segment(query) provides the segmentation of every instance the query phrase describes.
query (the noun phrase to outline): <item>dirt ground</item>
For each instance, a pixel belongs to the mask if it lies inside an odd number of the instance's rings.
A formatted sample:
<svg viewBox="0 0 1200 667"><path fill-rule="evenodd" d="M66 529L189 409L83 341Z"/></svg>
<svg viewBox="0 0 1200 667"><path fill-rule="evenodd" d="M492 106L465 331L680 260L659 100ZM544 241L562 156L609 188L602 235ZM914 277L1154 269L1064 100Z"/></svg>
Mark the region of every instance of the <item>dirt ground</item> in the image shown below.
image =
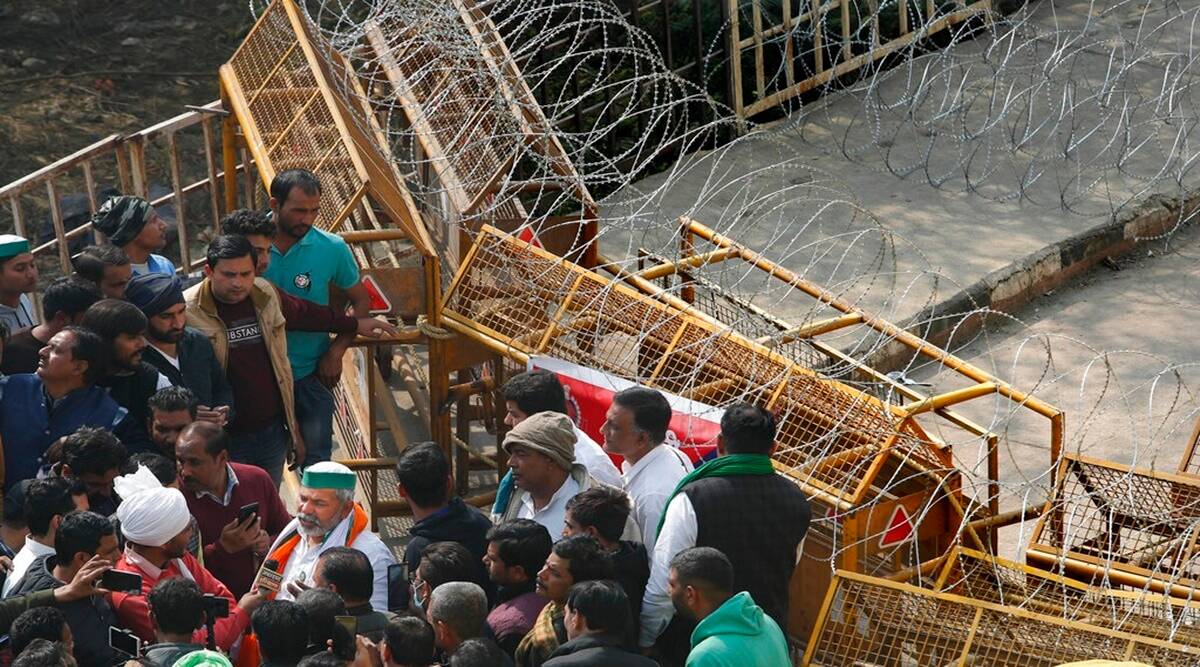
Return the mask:
<svg viewBox="0 0 1200 667"><path fill-rule="evenodd" d="M9 182L108 135L137 130L185 111L185 105L201 105L218 98L217 67L227 60L254 22L247 1L177 0L166 2L139 0L8 0L0 4L0 147L0 184Z"/></svg>

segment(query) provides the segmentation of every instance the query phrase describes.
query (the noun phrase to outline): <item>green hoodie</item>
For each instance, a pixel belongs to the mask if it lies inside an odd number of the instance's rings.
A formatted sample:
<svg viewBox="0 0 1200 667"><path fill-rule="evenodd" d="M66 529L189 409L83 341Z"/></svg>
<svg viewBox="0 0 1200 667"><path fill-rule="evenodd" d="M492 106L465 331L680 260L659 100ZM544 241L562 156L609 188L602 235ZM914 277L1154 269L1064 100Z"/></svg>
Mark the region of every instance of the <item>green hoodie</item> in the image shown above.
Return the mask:
<svg viewBox="0 0 1200 667"><path fill-rule="evenodd" d="M741 592L731 597L698 624L691 635L691 649L685 667L742 667L752 665L756 667L790 667L791 663L785 638L777 623L763 612L755 603L748 592Z"/></svg>

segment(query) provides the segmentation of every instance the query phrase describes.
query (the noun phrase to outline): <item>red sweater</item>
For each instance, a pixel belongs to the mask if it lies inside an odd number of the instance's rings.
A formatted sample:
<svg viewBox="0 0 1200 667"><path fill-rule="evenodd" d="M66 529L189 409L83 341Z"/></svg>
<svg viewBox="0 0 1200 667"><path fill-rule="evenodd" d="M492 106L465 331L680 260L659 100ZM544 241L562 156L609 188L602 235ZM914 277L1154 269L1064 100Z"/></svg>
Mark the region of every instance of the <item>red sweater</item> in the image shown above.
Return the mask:
<svg viewBox="0 0 1200 667"><path fill-rule="evenodd" d="M248 548L236 553L229 553L220 544L221 531L231 521L237 518L241 507L255 502L259 503L260 526L268 532L273 540L292 518L286 509L269 475L257 466L230 462L239 483L234 487L229 504L224 506L206 494L198 498L194 492L183 490L190 511L198 523L204 548L204 565L238 597L249 592L258 568L252 550Z"/></svg>
<svg viewBox="0 0 1200 667"><path fill-rule="evenodd" d="M115 569L142 575L142 595L112 592L109 596L110 603L117 616L120 626L133 632L147 643L155 642L155 633L149 617L149 610L146 596L159 580L182 576L182 572L172 560L157 578L131 564L123 554L116 564ZM185 554L182 559L202 593L215 595L229 600L230 612L228 617L218 619L214 628L216 645L223 651L227 651L250 624L250 616L237 606L237 601L226 587L204 568L199 563L191 554ZM206 629L200 628L193 635L192 642L203 644L206 638Z"/></svg>

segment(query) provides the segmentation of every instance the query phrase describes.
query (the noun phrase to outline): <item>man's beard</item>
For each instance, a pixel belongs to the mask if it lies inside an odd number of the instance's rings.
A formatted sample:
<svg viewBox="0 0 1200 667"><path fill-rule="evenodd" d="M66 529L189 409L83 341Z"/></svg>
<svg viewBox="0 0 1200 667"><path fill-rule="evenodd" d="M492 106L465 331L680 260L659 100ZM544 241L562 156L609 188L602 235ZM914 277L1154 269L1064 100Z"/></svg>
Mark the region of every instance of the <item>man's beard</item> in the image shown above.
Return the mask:
<svg viewBox="0 0 1200 667"><path fill-rule="evenodd" d="M306 537L323 537L332 531L336 526L339 521L335 519L331 521L331 525L327 526L321 524L318 518L315 514L310 514L298 513L297 516L298 521L297 526L299 532ZM316 524L316 526L305 525L305 521Z"/></svg>
<svg viewBox="0 0 1200 667"><path fill-rule="evenodd" d="M151 327L147 327L147 336L151 339L158 342L170 344L178 343L183 338L184 330L160 332Z"/></svg>

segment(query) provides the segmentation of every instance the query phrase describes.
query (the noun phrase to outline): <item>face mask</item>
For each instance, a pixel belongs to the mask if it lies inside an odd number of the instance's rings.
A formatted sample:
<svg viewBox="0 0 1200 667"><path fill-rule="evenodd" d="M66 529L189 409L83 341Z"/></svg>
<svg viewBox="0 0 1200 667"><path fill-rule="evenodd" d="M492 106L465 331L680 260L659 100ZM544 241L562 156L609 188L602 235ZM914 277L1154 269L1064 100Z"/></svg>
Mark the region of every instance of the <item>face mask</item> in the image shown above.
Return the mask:
<svg viewBox="0 0 1200 667"><path fill-rule="evenodd" d="M414 582L411 586L411 597L413 606L424 613L424 604L425 600L420 595L421 586Z"/></svg>

